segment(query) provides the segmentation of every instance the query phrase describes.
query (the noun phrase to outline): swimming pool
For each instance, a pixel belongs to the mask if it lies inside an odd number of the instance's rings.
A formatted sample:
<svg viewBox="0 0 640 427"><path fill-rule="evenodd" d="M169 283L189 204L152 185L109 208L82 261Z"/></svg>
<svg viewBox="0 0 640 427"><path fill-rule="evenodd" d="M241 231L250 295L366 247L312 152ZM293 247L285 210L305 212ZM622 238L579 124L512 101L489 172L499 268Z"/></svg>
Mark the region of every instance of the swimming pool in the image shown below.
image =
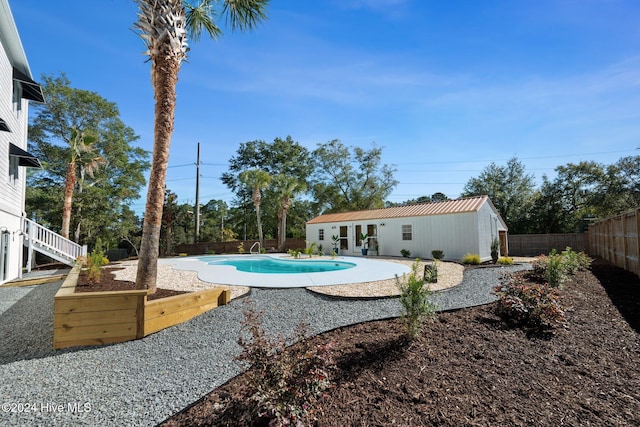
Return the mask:
<svg viewBox="0 0 640 427"><path fill-rule="evenodd" d="M200 280L219 285L231 285L270 288L282 288L305 287L359 283L390 279L410 272L410 268L402 264L362 257L350 257L338 256L334 258L321 260L311 259L303 259L295 260L286 254L246 255L213 255L159 259L159 263L167 264L179 270L197 271ZM348 264L349 268L327 271L288 273L279 272L265 273L241 271L234 265L220 263L224 261L233 261L248 260L257 258L270 259L290 263L301 264L321 262L330 264L335 268L335 264Z"/></svg>
<svg viewBox="0 0 640 427"><path fill-rule="evenodd" d="M205 262L209 265L222 265L233 266L239 271L250 273L279 274L317 273L343 270L355 267L356 264L349 262L329 260L285 260L269 257L250 257L222 259L214 256L208 257L200 257L199 260Z"/></svg>

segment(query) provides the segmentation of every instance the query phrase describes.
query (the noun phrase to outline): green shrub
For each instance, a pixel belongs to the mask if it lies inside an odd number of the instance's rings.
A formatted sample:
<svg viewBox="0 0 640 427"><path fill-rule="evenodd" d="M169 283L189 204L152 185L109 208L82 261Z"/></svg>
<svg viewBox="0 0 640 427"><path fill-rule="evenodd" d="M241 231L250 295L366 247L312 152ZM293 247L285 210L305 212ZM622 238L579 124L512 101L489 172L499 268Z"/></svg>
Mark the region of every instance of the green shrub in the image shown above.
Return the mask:
<svg viewBox="0 0 640 427"><path fill-rule="evenodd" d="M557 254L554 249L546 259L546 268L544 274L545 279L551 287L557 288L561 288L564 282L568 277L567 269L564 258L561 254Z"/></svg>
<svg viewBox="0 0 640 427"><path fill-rule="evenodd" d="M503 256L503 257L498 258L497 263L503 265L513 265L514 262L512 258L510 257Z"/></svg>
<svg viewBox="0 0 640 427"><path fill-rule="evenodd" d="M239 254L243 254L245 252L244 243L245 242L240 242L240 243L237 247L237 251Z"/></svg>
<svg viewBox="0 0 640 427"><path fill-rule="evenodd" d="M492 241L491 246L491 250L490 252L493 263L496 263L499 257L499 252L500 244L499 240L496 238Z"/></svg>
<svg viewBox="0 0 640 427"><path fill-rule="evenodd" d="M481 264L481 259L479 254L476 254L466 253L462 259L462 263L466 265L477 265Z"/></svg>
<svg viewBox="0 0 640 427"><path fill-rule="evenodd" d="M411 256L411 252L410 251L406 249L402 249L400 252L403 257L407 257L407 258Z"/></svg>
<svg viewBox="0 0 640 427"><path fill-rule="evenodd" d="M288 252L289 255L296 259L298 259L300 256L302 252L302 250L298 249L289 249Z"/></svg>
<svg viewBox="0 0 640 427"><path fill-rule="evenodd" d="M90 283L95 284L100 282L102 272L101 267L109 263L109 261L100 247L97 245L95 249L88 255L87 260L87 279Z"/></svg>
<svg viewBox="0 0 640 427"><path fill-rule="evenodd" d="M431 252L433 260L442 260L444 256L444 252L441 250L432 250Z"/></svg>
<svg viewBox="0 0 640 427"><path fill-rule="evenodd" d="M305 254L306 254L310 257L311 259L316 252L317 244L316 242L309 243L308 241L304 241L307 245L304 250Z"/></svg>
<svg viewBox="0 0 640 427"><path fill-rule="evenodd" d="M261 325L262 312L256 312L250 308L244 310L244 318L238 343L242 349L241 354L235 358L249 368L247 372L249 380L246 399L252 403L251 407L254 420L235 420L240 425L266 425L266 423L255 423L260 419L270 421L269 425L313 425L313 406L326 390L332 386L332 371L336 368L331 349L331 344L323 345L312 344L306 337L309 327L302 323L298 325L292 338L286 339L281 336L269 337ZM297 343L287 349L287 345L293 342Z"/></svg>
<svg viewBox="0 0 640 427"><path fill-rule="evenodd" d="M583 252L576 252L571 249L568 245L561 253L567 274L574 275L576 271L586 270L591 264L591 259Z"/></svg>
<svg viewBox="0 0 640 427"><path fill-rule="evenodd" d="M417 259L412 266L411 272L408 276L405 281L401 281L396 275L396 283L400 291L400 301L403 307L403 313L401 317L410 338L416 338L420 333L424 319L433 316L435 312L435 305L429 301L430 291L429 286L425 284L424 278L420 278L418 271L421 261Z"/></svg>
<svg viewBox="0 0 640 427"><path fill-rule="evenodd" d="M560 305L558 290L546 284L528 284L521 276L507 276L506 281L493 289L498 299L495 306L495 313L509 323L524 327L538 333L543 333L565 324L564 308Z"/></svg>
<svg viewBox="0 0 640 427"><path fill-rule="evenodd" d="M431 284L432 283L437 283L438 273L437 261L436 261L432 264L425 265L424 270L424 279L427 283Z"/></svg>

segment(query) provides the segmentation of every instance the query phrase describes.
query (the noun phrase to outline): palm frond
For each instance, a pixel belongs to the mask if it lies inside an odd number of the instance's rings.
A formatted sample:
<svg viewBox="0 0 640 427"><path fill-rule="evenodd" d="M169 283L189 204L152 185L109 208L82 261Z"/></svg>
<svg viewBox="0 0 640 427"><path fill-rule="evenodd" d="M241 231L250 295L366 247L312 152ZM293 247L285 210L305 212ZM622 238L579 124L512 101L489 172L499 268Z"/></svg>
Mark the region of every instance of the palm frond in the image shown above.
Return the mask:
<svg viewBox="0 0 640 427"><path fill-rule="evenodd" d="M223 13L226 16L227 22L230 26L232 30L239 30L243 31L247 30L251 30L256 27L258 23L267 19L266 9L270 0L224 0Z"/></svg>
<svg viewBox="0 0 640 427"><path fill-rule="evenodd" d="M211 38L215 39L222 35L222 31L216 24L215 19L217 14L214 5L215 1L209 0L202 0L197 4L192 4L185 1L184 5L186 13L186 29L192 40L198 42L203 31L205 31L209 34Z"/></svg>

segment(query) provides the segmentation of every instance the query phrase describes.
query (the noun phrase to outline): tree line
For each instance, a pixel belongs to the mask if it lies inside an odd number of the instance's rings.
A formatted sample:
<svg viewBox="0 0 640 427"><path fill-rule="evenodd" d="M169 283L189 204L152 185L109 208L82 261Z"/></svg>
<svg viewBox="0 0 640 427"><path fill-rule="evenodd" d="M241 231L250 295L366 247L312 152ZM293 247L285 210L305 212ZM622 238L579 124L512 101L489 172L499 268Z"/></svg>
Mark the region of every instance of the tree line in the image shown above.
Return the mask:
<svg viewBox="0 0 640 427"><path fill-rule="evenodd" d="M374 144L367 148L347 146L337 139L319 144L312 151L288 136L270 141L258 140L240 143L220 181L234 193L232 203L213 199L201 205L199 236L195 236L194 205L177 203L178 195L166 188L162 216L160 254L171 254L177 244L199 241L229 241L239 239L277 239L280 248L288 237L305 237L305 222L321 213L374 209L394 205L386 200L398 182L394 177L395 167L382 163L382 148ZM144 174L150 167L149 153L134 145L139 137L120 119L117 106L93 92L72 88L66 76L43 76L42 80L48 103L37 107L29 131L30 148L42 161L45 169L31 172L27 180L26 214L45 226L68 235L74 241L92 246L98 237L110 248L123 247L136 254L140 247L142 220L129 207L138 198L145 183ZM534 177L516 157L503 165L491 163L477 176L467 181L461 197L488 194L513 234L583 232L590 222L640 206L640 156L627 156L610 165L587 161L558 166L554 179L544 176L538 187ZM400 203L405 204L447 200L445 193L439 192Z"/></svg>

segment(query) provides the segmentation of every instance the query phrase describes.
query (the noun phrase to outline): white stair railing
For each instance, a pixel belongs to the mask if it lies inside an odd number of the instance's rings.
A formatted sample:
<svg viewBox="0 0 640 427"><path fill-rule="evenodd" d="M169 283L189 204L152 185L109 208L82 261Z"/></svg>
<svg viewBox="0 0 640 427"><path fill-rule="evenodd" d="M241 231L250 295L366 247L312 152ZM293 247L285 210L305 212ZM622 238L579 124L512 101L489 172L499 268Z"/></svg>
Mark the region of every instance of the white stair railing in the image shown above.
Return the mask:
<svg viewBox="0 0 640 427"><path fill-rule="evenodd" d="M66 238L27 218L23 218L24 222L23 229L28 236L29 252L29 257L31 257L31 253L34 248L42 249L59 260L66 259L70 264L80 256L87 256L87 246L80 245ZM30 269L30 261L28 266Z"/></svg>

